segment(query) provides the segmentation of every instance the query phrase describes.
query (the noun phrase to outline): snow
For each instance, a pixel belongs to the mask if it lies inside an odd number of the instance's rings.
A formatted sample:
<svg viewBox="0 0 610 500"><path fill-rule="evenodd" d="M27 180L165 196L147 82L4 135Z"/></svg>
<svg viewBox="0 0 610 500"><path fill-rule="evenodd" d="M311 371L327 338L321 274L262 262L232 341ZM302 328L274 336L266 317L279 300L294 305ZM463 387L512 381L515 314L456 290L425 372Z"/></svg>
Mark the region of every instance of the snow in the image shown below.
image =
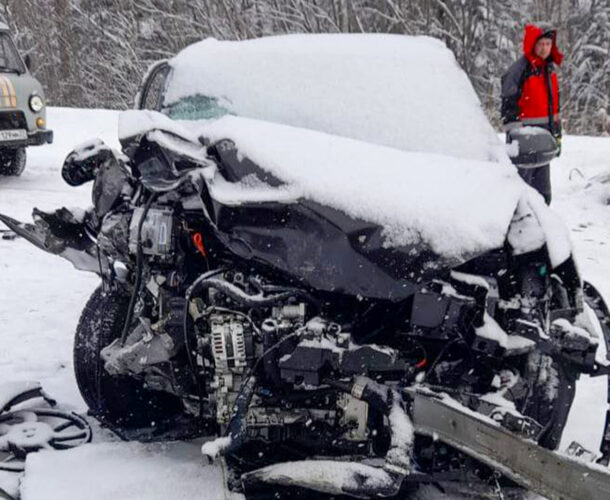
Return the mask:
<svg viewBox="0 0 610 500"><path fill-rule="evenodd" d="M491 287L484 277L464 273L456 271L451 271L450 275L454 279L461 282L471 285L481 287L487 290Z"/></svg>
<svg viewBox="0 0 610 500"><path fill-rule="evenodd" d="M11 497L16 497L19 495L19 491L21 476L20 474L16 474L12 472L4 471L0 470L0 498L3 498L3 493L7 494Z"/></svg>
<svg viewBox="0 0 610 500"><path fill-rule="evenodd" d="M22 239L8 240L0 239L0 337L2 344L0 351L0 380L42 380L46 391L71 409L82 412L85 408L74 380L71 361L72 337L80 312L89 296L98 284L98 278L92 274L75 271L70 263L41 251ZM113 111L92 111L50 107L48 111L48 124L55 132L54 144L27 149L28 160L25 172L18 178L0 177L0 212L23 221L30 220L33 206L45 210L53 210L62 206L88 207L91 203L91 184L72 189L61 179L60 172L65 156L78 144L99 136L111 147L119 148L116 136L118 113Z"/></svg>
<svg viewBox="0 0 610 500"><path fill-rule="evenodd" d="M503 390L501 391L484 394L480 399L489 403L497 406L505 410L517 411L514 402L510 401L505 398L505 391Z"/></svg>
<svg viewBox="0 0 610 500"><path fill-rule="evenodd" d="M395 445L403 449L408 449L413 442L414 434L412 423L404 410L400 407L399 403L395 400L390 411L388 418L393 435L395 439Z"/></svg>
<svg viewBox="0 0 610 500"><path fill-rule="evenodd" d="M408 152L324 133L275 123L233 116L207 121L176 123L160 113L129 111L120 116L119 135L121 139L146 134L164 142L170 141L180 151L205 163L204 153L197 137L213 143L226 138L235 142L240 157L247 157L282 181L284 185L272 187L255 178L244 179L239 183L227 183L219 173L213 178L210 187L211 195L220 202L236 205L254 201L294 202L297 198L306 198L338 209L353 217L376 223L384 228L385 245L391 247L422 243L453 264L461 262L474 255L503 246L513 213L520 198L535 195L521 180L511 165L463 159L439 154ZM541 214L552 221L543 205Z"/></svg>
<svg viewBox="0 0 610 500"><path fill-rule="evenodd" d="M106 500L110 498L125 500L188 500L198 498L209 500L237 500L243 496L228 493L223 489L224 473L221 466L204 466L196 443L183 443L179 442L156 444L114 442L90 444L62 452L44 451L29 455L27 459L25 477L21 486L22 500Z"/></svg>
<svg viewBox="0 0 610 500"><path fill-rule="evenodd" d="M540 127L530 126L524 126L519 128L519 131L520 135L547 135L548 133L549 132L545 129Z"/></svg>
<svg viewBox="0 0 610 500"><path fill-rule="evenodd" d="M562 339L562 344L567 347L574 349L579 349L583 350L587 348L591 345L598 345L598 339L590 333L587 329L574 325L565 319L558 319L553 322L553 326L561 330L563 334Z"/></svg>
<svg viewBox="0 0 610 500"><path fill-rule="evenodd" d="M284 183L274 188L252 175L238 183L227 183L220 173L208 179L211 195L219 202L235 205L251 202L271 201L289 204L302 197L334 208L354 217L383 226L384 246L392 247L422 244L453 265L490 250L502 247L508 233L511 244L518 253L533 250L532 246L546 243L553 266L559 265L569 257L572 249L569 234L559 217L546 206L541 196L523 182L512 165L463 159L441 154L409 152L307 129L235 116L227 116L217 119L178 123L155 111L127 111L120 116L119 139L143 135L174 148L206 165L205 150L200 143L214 143L227 139L235 143L239 159L246 157ZM514 217L516 228L509 228L517 207L521 217Z"/></svg>
<svg viewBox="0 0 610 500"><path fill-rule="evenodd" d="M553 210L549 210L543 198L540 194L529 188L519 202L509 229L507 238L516 255L522 254L536 250L546 244L551 266L556 267L569 258L572 253L572 243L568 229L560 215Z"/></svg>
<svg viewBox="0 0 610 500"><path fill-rule="evenodd" d="M118 136L119 140L140 136L152 130L158 130L170 133L181 138L194 143L198 142L198 137L176 121L171 119L164 114L150 111L130 110L121 113L119 117L118 130Z"/></svg>
<svg viewBox="0 0 610 500"><path fill-rule="evenodd" d="M506 348L508 336L506 333L492 317L485 313L484 323L481 327L477 327L475 330L477 336L491 340L497 342L501 347Z"/></svg>
<svg viewBox="0 0 610 500"><path fill-rule="evenodd" d="M461 159L438 154L408 152L294 127L233 116L228 116L200 125L199 133L213 142L230 138L237 146L238 152L287 184L280 193L284 194L287 189L294 195L328 205L355 217L384 226L385 245L392 247L422 242L440 255L450 260L460 261L472 255L502 246L515 208L526 187L512 166L487 162ZM213 185L211 191L213 197L222 187Z"/></svg>
<svg viewBox="0 0 610 500"><path fill-rule="evenodd" d="M19 396L27 392L36 390L40 388L40 383L33 381L23 381L5 380L0 383L0 412L5 411L9 411L13 408L8 405ZM35 398L39 401L41 399Z"/></svg>
<svg viewBox="0 0 610 500"><path fill-rule="evenodd" d="M320 338L307 339L301 340L297 345L305 348L331 350L330 351L341 356L345 350L342 348L337 346L336 342L325 337L318 337ZM309 327L313 323L315 327L315 322L317 318L311 319L306 326ZM357 346L351 344L355 347Z"/></svg>
<svg viewBox="0 0 610 500"><path fill-rule="evenodd" d="M610 173L610 138L603 138L564 136L562 143L562 156L551 165L552 182L554 187L554 200L552 206L562 217L569 227L574 247L574 252L583 278L593 284L608 301L610 297L610 208L608 204L608 197L604 195L610 186L601 182L601 175ZM600 430L604 427L607 392L607 381L605 377L591 378L583 375L577 383L576 397L561 446L564 450L574 439L586 448L595 451L599 450ZM604 343L600 342L601 355L605 357Z"/></svg>
<svg viewBox="0 0 610 500"><path fill-rule="evenodd" d="M516 141L514 141L506 145L506 149L507 155L511 158L513 158L519 156L519 143Z"/></svg>
<svg viewBox="0 0 610 500"><path fill-rule="evenodd" d="M229 435L225 437L220 437L206 442L202 445L201 450L201 454L205 457L209 457L212 461L217 459L222 453L226 449L232 444L232 439Z"/></svg>
<svg viewBox="0 0 610 500"><path fill-rule="evenodd" d="M410 418L407 414L404 408L402 408L398 394L394 392L394 396L388 417L391 433L391 443L386 458L386 463L390 469L397 468L408 474L412 466L411 461L411 454L414 438L414 427Z"/></svg>
<svg viewBox="0 0 610 500"><path fill-rule="evenodd" d="M506 350L508 355L522 354L533 348L535 344L532 340L526 338L519 335L508 335L496 321L493 317L486 313L484 314L484 322L482 326L475 329L476 335L483 338L494 341L501 347Z"/></svg>
<svg viewBox="0 0 610 500"><path fill-rule="evenodd" d="M513 334L507 337L507 344L506 348L508 353L517 354L525 352L534 348L535 342L522 336Z"/></svg>
<svg viewBox="0 0 610 500"><path fill-rule="evenodd" d="M514 255L520 255L537 250L543 246L545 242L545 237L543 233L538 219L534 213L526 199L521 199L514 214L507 238L513 250Z"/></svg>
<svg viewBox="0 0 610 500"><path fill-rule="evenodd" d="M168 105L188 96L206 96L217 100L216 106L236 115L316 130L410 151L430 152L477 160L507 161L504 145L498 140L483 112L471 84L451 53L442 42L434 38L376 34L354 35L337 34L315 35L308 34L263 38L238 42L207 39L186 48L169 62L172 69L164 103Z"/></svg>
<svg viewBox="0 0 610 500"><path fill-rule="evenodd" d="M558 213L553 210L549 210L546 205L542 196L537 193L532 193L532 195L528 196L527 201L539 223L545 238L548 253L551 265L555 267L559 265L569 258L573 249L569 231L564 221Z"/></svg>
<svg viewBox="0 0 610 500"><path fill-rule="evenodd" d="M601 337L603 337L603 332L600 324L596 317L595 311L587 304L585 302L583 312L579 313L576 317L574 322L574 326L585 330L589 336L592 343L598 344Z"/></svg>
<svg viewBox="0 0 610 500"><path fill-rule="evenodd" d="M295 485L314 484L318 490L331 494L340 494L350 490L355 490L359 487L374 488L383 488L391 481L391 477L382 469L359 463L327 460L309 460L281 463L266 467L256 476L265 479L268 483L283 485Z"/></svg>
<svg viewBox="0 0 610 500"><path fill-rule="evenodd" d="M82 412L85 407L76 387L72 369L72 337L81 309L99 281L94 275L76 271L68 262L40 251L21 239L3 240L0 235L0 379L4 381L39 380L47 392L65 407ZM121 498L127 500L144 498L148 500L194 498L204 494L212 500L222 484L222 472L214 466L201 467L200 443L163 447L111 441L107 433L97 429L94 434L98 442L79 449L56 452L41 452L28 458L28 471L22 490L25 500ZM567 223L582 276L594 284L606 298L610 298L610 213L610 184L602 182L610 167L610 139L564 136L562 157L552 164L554 192L553 206ZM33 205L48 210L64 205L85 207L90 204L90 184L73 189L61 181L60 170L64 157L77 144L98 136L113 148L118 148L116 137L118 112L50 108L48 122L57 135L54 144L28 150L28 167L21 178L0 178L0 211L15 218L28 219ZM576 398L560 449L565 449L574 439L590 450L598 449L605 417L607 382L605 378L581 377L577 384ZM447 498L435 490L428 490L417 497L432 499ZM16 488L14 477L0 474L1 488L10 483Z"/></svg>
<svg viewBox="0 0 610 500"><path fill-rule="evenodd" d="M255 176L246 176L239 182L228 182L221 175L216 175L213 179L213 186L210 188L215 200L226 205L231 205L247 203L259 203L269 201L273 201L279 203L297 203L300 195L299 191L292 186L284 185L276 187L272 187L266 184Z"/></svg>
<svg viewBox="0 0 610 500"><path fill-rule="evenodd" d="M11 425L9 430L0 439L0 448L5 449L9 446L21 447L46 448L50 448L49 443L54 435L53 429L50 425L33 421L35 418L35 414L26 412L20 417L24 418L22 422L16 423Z"/></svg>
<svg viewBox="0 0 610 500"><path fill-rule="evenodd" d="M74 147L74 152L72 156L73 161L77 162L81 162L95 156L105 149L105 144L102 140L98 138L94 138L86 141Z"/></svg>

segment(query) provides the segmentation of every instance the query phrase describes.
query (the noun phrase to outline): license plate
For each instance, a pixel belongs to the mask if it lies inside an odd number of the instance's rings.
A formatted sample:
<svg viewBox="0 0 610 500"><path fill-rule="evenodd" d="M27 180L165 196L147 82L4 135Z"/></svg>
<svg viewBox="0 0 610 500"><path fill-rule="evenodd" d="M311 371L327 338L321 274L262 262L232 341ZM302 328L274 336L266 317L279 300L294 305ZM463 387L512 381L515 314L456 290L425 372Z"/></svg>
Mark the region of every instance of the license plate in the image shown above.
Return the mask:
<svg viewBox="0 0 610 500"><path fill-rule="evenodd" d="M27 131L23 129L17 129L13 130L0 130L0 142L8 141L23 140L27 140Z"/></svg>

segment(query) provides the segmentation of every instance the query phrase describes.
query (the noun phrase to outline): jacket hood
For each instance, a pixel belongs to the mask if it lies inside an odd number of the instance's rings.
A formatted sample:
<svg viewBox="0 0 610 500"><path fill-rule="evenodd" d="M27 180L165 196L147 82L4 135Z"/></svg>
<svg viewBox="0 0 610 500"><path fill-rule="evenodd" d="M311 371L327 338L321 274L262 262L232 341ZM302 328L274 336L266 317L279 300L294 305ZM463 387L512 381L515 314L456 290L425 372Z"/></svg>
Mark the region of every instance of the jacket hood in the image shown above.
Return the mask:
<svg viewBox="0 0 610 500"><path fill-rule="evenodd" d="M523 53L533 65L538 66L542 65L543 61L539 57L534 54L534 48L536 43L541 36L548 31L534 24L527 24L525 28L523 43ZM555 64L560 65L564 56L559 50L556 44L556 34L555 30L552 30L552 41L553 43L551 51L550 58Z"/></svg>

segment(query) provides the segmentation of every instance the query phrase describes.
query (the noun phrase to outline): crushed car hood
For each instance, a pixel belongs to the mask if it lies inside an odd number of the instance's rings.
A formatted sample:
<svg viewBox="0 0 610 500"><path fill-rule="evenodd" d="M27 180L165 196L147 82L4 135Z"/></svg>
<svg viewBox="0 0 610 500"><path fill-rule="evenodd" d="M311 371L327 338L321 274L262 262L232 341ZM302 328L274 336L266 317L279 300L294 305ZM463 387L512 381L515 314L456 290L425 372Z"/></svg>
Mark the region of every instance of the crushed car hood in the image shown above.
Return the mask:
<svg viewBox="0 0 610 500"><path fill-rule="evenodd" d="M362 220L381 227L382 247L397 248L416 244L440 257L445 265L456 265L494 249L502 248L512 227L510 244L522 254L546 244L551 248L552 260L558 264L569 256L571 247L568 233L558 217L539 200L539 195L521 180L514 167L499 163L460 159L444 155L407 152L305 129L233 116L227 116L217 120L178 123L159 113L148 111L129 111L122 114L120 120L120 137L122 141L135 136L164 132L166 145L187 155L204 159L208 153L201 141L211 145L229 143L239 159L247 159L261 170L244 174L240 179L228 179L218 171L207 180L210 192L217 202L230 206L275 202L289 204L305 200L334 209L355 220Z"/></svg>

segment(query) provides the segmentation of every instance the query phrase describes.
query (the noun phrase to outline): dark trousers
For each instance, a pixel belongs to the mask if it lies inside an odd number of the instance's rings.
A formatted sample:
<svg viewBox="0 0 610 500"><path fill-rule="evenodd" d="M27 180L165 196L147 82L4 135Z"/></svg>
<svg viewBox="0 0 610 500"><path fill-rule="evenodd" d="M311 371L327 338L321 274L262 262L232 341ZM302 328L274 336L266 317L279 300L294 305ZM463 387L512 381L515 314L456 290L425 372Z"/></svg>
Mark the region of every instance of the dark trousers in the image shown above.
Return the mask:
<svg viewBox="0 0 610 500"><path fill-rule="evenodd" d="M538 191L544 198L547 205L550 205L552 196L550 174L550 166L548 164L537 168L529 169L518 168L519 174L526 183Z"/></svg>

